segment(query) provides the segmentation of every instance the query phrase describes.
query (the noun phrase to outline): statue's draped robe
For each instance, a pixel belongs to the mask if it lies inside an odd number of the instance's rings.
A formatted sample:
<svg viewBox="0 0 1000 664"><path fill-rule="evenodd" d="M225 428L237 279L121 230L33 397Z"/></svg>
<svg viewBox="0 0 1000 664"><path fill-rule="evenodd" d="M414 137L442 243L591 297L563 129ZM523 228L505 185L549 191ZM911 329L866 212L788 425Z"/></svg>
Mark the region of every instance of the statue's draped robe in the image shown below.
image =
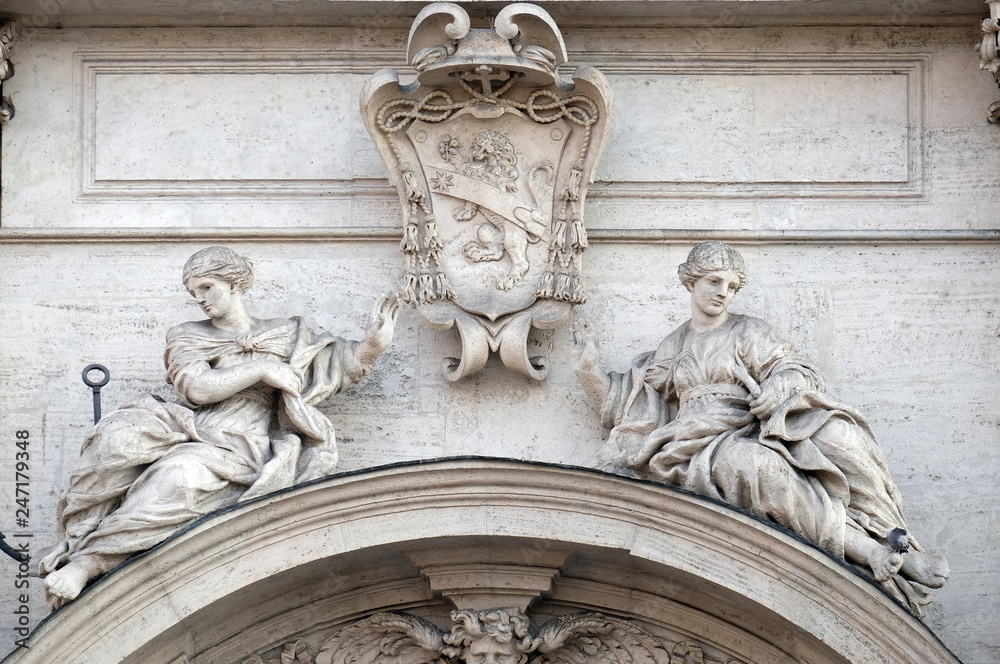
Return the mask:
<svg viewBox="0 0 1000 664"><path fill-rule="evenodd" d="M357 358L357 343L309 330L300 318L274 321L260 333L227 340L188 323L168 332L165 359L168 382L172 383L182 403L164 402L150 395L104 418L85 441L68 490L60 497L58 519L60 542L40 563L42 576L83 555L104 573L130 556L155 546L185 525L217 509L332 472L337 458L332 424L312 405L359 382L372 369ZM260 382L217 403L196 406L188 395L192 378L209 369L223 369L264 357L290 364L300 379L300 395L291 395Z"/></svg>
<svg viewBox="0 0 1000 664"><path fill-rule="evenodd" d="M611 389L602 407L602 421L612 430L602 458L624 460L638 476L656 479L736 506L779 523L843 558L846 528L853 528L884 544L888 530L906 527L902 513L900 492L891 478L885 458L865 419L854 409L824 393L821 376L794 346L780 339L764 321L731 313L723 326L704 332L695 332L686 322L663 341L656 351L637 356L628 374L611 373ZM796 387L774 413L762 422L749 412L749 402L764 382L771 378ZM924 589L898 574L884 585L917 611L931 599Z"/></svg>

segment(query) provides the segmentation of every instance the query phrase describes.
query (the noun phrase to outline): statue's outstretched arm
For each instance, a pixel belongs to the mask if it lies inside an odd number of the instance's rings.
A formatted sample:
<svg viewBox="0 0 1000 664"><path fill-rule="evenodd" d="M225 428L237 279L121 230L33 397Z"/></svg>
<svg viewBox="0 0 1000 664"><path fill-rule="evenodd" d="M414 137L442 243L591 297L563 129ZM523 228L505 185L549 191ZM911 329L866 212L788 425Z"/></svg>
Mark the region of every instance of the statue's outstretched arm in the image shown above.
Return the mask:
<svg viewBox="0 0 1000 664"><path fill-rule="evenodd" d="M585 392L592 407L599 413L611 389L611 380L606 372L601 367L599 350L596 336L589 322L579 318L573 327L573 369Z"/></svg>
<svg viewBox="0 0 1000 664"><path fill-rule="evenodd" d="M365 338L358 346L356 351L359 360L368 373L376 360L390 344L392 340L396 323L401 309L401 303L397 294L383 295L376 300L372 310L370 321Z"/></svg>

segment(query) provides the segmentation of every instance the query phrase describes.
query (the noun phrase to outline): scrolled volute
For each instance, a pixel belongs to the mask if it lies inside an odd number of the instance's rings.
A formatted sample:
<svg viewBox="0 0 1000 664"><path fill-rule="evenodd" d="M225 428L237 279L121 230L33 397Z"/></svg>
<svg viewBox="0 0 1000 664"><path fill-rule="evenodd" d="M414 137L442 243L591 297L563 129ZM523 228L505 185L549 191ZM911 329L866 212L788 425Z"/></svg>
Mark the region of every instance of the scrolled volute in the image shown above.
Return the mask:
<svg viewBox="0 0 1000 664"><path fill-rule="evenodd" d="M564 41L559 29L549 14L535 5L528 3L515 3L505 7L498 13L494 25L495 32L500 36L513 42L514 51L519 56L545 66L551 70L566 62L568 58Z"/></svg>
<svg viewBox="0 0 1000 664"><path fill-rule="evenodd" d="M446 2L435 2L426 6L419 12L410 29L407 50L407 61L420 70L429 63L427 59L430 54L439 51L448 55L454 53L455 49L454 43L468 35L471 24L469 14L457 4ZM441 60L443 56L432 61Z"/></svg>
<svg viewBox="0 0 1000 664"><path fill-rule="evenodd" d="M10 61L11 49L19 34L19 24L14 20L0 24L0 88L2 88L2 82L14 75L14 67ZM15 109L11 99L7 96L0 95L0 125L4 125L14 117Z"/></svg>

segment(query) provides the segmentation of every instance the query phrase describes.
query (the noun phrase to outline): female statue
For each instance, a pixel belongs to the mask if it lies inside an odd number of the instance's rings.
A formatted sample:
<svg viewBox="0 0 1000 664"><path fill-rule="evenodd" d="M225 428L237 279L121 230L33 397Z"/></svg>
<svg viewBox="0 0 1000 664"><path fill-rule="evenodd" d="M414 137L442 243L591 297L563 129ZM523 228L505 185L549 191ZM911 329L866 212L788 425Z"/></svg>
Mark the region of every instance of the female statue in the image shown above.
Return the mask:
<svg viewBox="0 0 1000 664"><path fill-rule="evenodd" d="M637 356L628 373L603 373L593 331L585 322L576 327L573 367L591 402L612 433L598 457L611 466L626 466L640 476L665 482L736 506L785 526L820 546L871 570L872 576L918 613L931 598L925 587L941 587L949 573L944 559L926 554L914 538L908 538L913 550L904 556L887 545L887 534L895 528L906 529L899 491L891 477L881 449L861 413L823 392L823 380L811 363L762 320L729 312L729 303L745 281L744 260L734 248L718 241L697 245L679 268L680 280L691 294L692 317L663 340L657 350Z"/></svg>
<svg viewBox="0 0 1000 664"><path fill-rule="evenodd" d="M184 266L183 284L209 319L183 323L168 331L164 358L168 382L173 385L181 403L165 402L151 395L104 418L86 439L67 491L60 498L58 518L60 542L41 561L40 570L52 608L76 597L88 583L132 556L158 544L185 525L219 508L331 473L337 461L332 423L313 405L356 384L372 371L374 362L390 343L400 307L397 297L381 297L375 305L365 339L356 343L308 329L301 318L258 320L247 312L243 297L254 281L251 262L228 248L211 247L195 253Z"/></svg>

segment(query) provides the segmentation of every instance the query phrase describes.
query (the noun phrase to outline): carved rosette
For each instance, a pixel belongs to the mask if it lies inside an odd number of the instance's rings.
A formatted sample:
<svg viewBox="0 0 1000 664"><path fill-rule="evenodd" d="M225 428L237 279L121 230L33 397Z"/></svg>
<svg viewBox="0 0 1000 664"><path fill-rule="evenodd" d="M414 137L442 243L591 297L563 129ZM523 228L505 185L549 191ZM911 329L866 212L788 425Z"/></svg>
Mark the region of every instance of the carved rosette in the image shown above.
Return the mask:
<svg viewBox="0 0 1000 664"><path fill-rule="evenodd" d="M980 69L990 71L1000 87L1000 55L998 47L1000 43L1000 0L991 0L986 3L990 6L991 17L982 21L982 28L983 37L979 45L981 60ZM993 124L1000 124L1000 100L990 105L988 115L988 121Z"/></svg>
<svg viewBox="0 0 1000 664"><path fill-rule="evenodd" d="M721 659L710 657L702 644L692 640L670 641L660 639L629 621L599 613L581 613L550 619L535 631L529 618L518 608L497 608L485 610L460 609L451 612L452 626L448 632L427 620L410 614L389 612L379 613L342 628L321 644L315 658L301 640L284 644L277 658L252 655L239 664L527 664L577 664L581 662L600 664L744 664L741 660L725 656Z"/></svg>
<svg viewBox="0 0 1000 664"><path fill-rule="evenodd" d="M546 358L527 356L527 337L532 327L550 329L566 321L573 305L586 300L581 257L587 246L583 203L611 126L613 102L607 81L595 68L579 67L570 81L560 77L556 69L568 59L561 34L550 16L537 6L518 2L499 11L492 29L472 29L466 11L452 3L434 3L421 10L409 33L408 60L418 73L416 83L401 86L396 70L384 69L367 82L361 97L362 114L400 197L405 223L401 248L407 262L403 299L415 306L426 324L437 330L457 326L463 342L462 358L446 358L443 372L451 381L474 373L484 366L491 351L498 353L505 365L540 380L547 374Z"/></svg>
<svg viewBox="0 0 1000 664"><path fill-rule="evenodd" d="M14 66L9 60L12 46L18 35L18 23L10 21L0 24L0 126L4 125L14 117L15 110L11 99L7 96L2 95L2 83L14 74Z"/></svg>

